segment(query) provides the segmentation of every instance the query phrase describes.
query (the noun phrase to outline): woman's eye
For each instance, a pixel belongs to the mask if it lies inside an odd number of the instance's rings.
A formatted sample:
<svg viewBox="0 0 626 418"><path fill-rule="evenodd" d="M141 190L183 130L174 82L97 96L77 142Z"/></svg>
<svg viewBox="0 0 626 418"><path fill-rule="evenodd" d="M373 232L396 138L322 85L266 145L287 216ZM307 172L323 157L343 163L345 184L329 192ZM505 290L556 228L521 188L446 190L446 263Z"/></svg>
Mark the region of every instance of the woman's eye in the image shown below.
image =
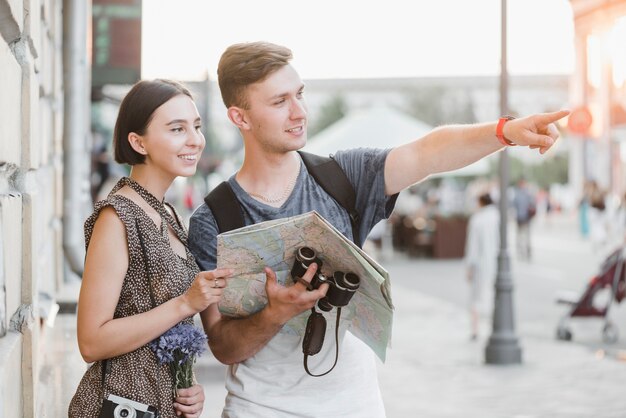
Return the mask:
<svg viewBox="0 0 626 418"><path fill-rule="evenodd" d="M281 99L277 101L276 100L275 105L279 105L284 103L285 101L285 99Z"/></svg>
<svg viewBox="0 0 626 418"><path fill-rule="evenodd" d="M176 127L171 129L172 132L179 133L183 131L183 128L181 127Z"/></svg>
<svg viewBox="0 0 626 418"><path fill-rule="evenodd" d="M202 129L202 126L200 125L196 126L195 125L195 129L199 131Z"/></svg>

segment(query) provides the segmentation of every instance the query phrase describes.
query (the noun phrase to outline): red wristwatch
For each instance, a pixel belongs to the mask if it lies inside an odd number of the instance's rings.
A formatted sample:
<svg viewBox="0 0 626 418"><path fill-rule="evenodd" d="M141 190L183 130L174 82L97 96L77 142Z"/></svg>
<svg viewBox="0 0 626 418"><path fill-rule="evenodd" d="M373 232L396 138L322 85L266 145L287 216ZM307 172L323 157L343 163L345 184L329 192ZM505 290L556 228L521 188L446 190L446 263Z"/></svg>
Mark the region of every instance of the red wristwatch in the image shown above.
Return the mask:
<svg viewBox="0 0 626 418"><path fill-rule="evenodd" d="M496 129L496 136L500 143L501 143L506 146L515 146L518 145L514 143L508 139L504 136L503 130L505 123L511 120L516 119L512 116L502 116L501 118L500 116Z"/></svg>

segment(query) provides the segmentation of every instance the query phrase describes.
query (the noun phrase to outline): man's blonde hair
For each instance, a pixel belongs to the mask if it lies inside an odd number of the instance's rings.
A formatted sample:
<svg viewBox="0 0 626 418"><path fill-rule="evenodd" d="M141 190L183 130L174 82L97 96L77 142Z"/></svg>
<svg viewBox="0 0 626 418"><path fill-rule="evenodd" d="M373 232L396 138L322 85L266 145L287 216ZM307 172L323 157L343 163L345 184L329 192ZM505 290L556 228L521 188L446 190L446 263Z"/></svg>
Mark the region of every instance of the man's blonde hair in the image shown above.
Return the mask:
<svg viewBox="0 0 626 418"><path fill-rule="evenodd" d="M288 64L293 56L291 50L282 46L266 42L252 42L230 45L222 55L218 65L218 81L223 101L227 108L237 106L246 109L248 105L245 90L247 86L262 81L271 74Z"/></svg>

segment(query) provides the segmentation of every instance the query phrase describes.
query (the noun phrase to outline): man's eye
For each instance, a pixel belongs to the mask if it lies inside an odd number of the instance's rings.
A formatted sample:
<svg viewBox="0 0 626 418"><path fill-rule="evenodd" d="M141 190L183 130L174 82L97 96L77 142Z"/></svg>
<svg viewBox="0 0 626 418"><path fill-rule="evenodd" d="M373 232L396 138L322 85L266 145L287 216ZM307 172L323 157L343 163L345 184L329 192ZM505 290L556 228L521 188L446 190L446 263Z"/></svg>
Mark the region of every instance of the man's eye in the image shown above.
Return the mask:
<svg viewBox="0 0 626 418"><path fill-rule="evenodd" d="M199 131L200 129L201 131L202 127L201 125L197 125L196 127L195 125L195 129Z"/></svg>
<svg viewBox="0 0 626 418"><path fill-rule="evenodd" d="M285 101L285 99L281 99L277 101L273 104L278 105L283 104Z"/></svg>
<svg viewBox="0 0 626 418"><path fill-rule="evenodd" d="M298 92L297 96L298 98L302 98L304 95L304 91L299 91L301 92Z"/></svg>

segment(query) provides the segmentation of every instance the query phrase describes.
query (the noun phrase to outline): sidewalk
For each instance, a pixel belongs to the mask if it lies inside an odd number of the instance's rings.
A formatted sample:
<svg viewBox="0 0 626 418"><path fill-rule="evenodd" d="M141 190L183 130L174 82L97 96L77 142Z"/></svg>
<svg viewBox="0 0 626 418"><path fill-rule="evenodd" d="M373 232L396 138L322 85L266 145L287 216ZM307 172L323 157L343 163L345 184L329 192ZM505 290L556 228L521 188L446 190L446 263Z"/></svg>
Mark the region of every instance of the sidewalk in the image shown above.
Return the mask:
<svg viewBox="0 0 626 418"><path fill-rule="evenodd" d="M522 365L496 366L484 365L484 351L492 325L486 318L481 325L483 332L478 341L468 339L468 317L465 306L462 260L440 260L408 259L398 254L384 263L392 278L395 309L392 346L388 351L386 364L379 363L379 380L388 418L434 417L507 418L563 417L598 418L626 417L626 396L624 390L626 379L626 324L623 306L617 306L620 331L620 342L610 347L602 346L598 322L577 328L573 342L559 342L554 337L556 322L565 309L553 304L552 288L569 288L577 290L597 268L603 254L592 254L587 244L578 238L573 219L564 218L537 228L533 241L536 251L532 264L512 260L515 285L516 331L522 350ZM64 416L68 402L82 373L75 341L75 316L61 315L53 332L54 348L65 351L57 370L55 382L62 388L54 400L56 413L47 416ZM203 417L219 417L225 396L224 383L225 368L208 353L200 358L195 371L207 395Z"/></svg>
<svg viewBox="0 0 626 418"><path fill-rule="evenodd" d="M393 295L395 304L393 348L389 350L387 362L379 368L380 385L389 418L414 417L530 418L541 417L582 417L606 418L626 416L626 398L623 385L626 380L626 324L623 306L614 306L621 337L617 345L607 346L601 342L601 321L597 319L581 324L576 323L574 342L561 342L554 337L557 321L567 308L554 304L554 289L574 289L578 293L597 269L605 254L591 251L590 244L579 237L575 217L559 217L549 223L539 222L534 226L533 245L535 251L532 264L515 260L514 228L509 228L509 247L512 263L516 332L522 351L522 364L507 366L485 365L484 350L491 332L491 322L486 318L481 325L484 331L479 341L469 342L469 322L464 298L461 304L452 297L446 300L413 290L412 280L438 281L444 287L446 281L456 281L460 287L464 286L462 261L443 261L421 260L386 263L394 281Z"/></svg>
<svg viewBox="0 0 626 418"><path fill-rule="evenodd" d="M389 350L387 362L379 368L380 384L389 418L413 417L448 417L497 418L566 417L605 418L626 416L626 398L623 385L626 380L626 363L604 358L598 358L585 347L552 339L540 339L518 334L522 348L523 364L513 366L489 366L484 364L484 348L487 342L485 337L476 342L470 342L467 337L468 320L465 311L414 291L396 287L394 291L395 313L393 348ZM554 328L551 320L547 326Z"/></svg>

